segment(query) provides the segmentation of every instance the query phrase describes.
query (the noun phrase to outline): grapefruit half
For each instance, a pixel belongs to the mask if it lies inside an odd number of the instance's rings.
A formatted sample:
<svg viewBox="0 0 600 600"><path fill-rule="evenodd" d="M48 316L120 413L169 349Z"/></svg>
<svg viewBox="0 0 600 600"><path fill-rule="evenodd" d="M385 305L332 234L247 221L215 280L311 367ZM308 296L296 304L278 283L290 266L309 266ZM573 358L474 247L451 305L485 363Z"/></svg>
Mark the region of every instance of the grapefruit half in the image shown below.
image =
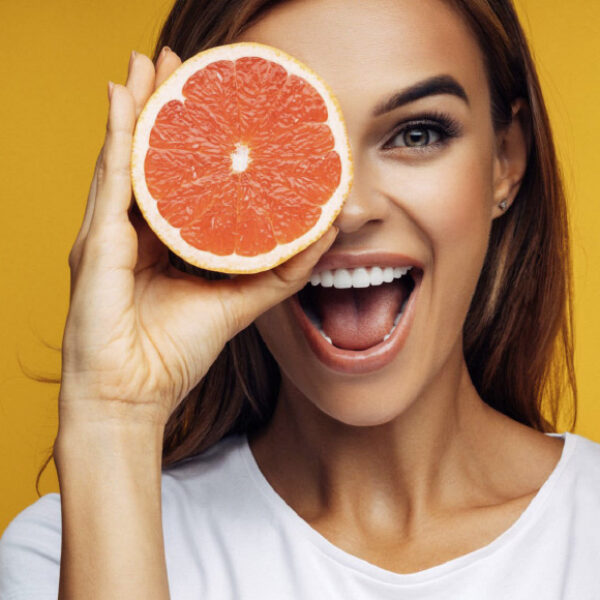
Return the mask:
<svg viewBox="0 0 600 600"><path fill-rule="evenodd" d="M349 141L339 102L323 79L299 60L277 48L259 43L241 42L214 47L199 53L182 63L149 98L137 121L132 147L131 176L134 195L144 218L163 243L190 265L226 273L251 273L271 269L301 251L323 235L338 215L351 187L353 171Z"/></svg>

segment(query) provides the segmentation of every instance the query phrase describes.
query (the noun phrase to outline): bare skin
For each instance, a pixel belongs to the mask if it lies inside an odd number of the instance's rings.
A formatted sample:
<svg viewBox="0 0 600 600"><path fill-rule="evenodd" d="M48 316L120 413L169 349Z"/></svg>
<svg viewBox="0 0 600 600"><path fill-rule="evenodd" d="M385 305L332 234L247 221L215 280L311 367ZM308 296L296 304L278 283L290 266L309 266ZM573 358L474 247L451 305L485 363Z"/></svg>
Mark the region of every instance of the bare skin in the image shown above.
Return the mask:
<svg viewBox="0 0 600 600"><path fill-rule="evenodd" d="M274 419L250 441L251 450L270 484L300 516L338 547L391 571L409 573L425 569L480 548L492 541L516 521L559 461L564 443L520 424L487 406L477 394L465 366L461 330L484 258L492 220L504 214L497 206L500 201L513 202L526 166L527 138L519 119L527 107L516 101L512 126L500 133L493 130L483 59L476 42L457 13L439 0L400 0L349 4L340 0L304 0L279 5L237 39L275 45L302 59L324 77L338 98L347 120L355 162L356 183L336 223L340 230L331 250L385 249L419 257L426 266L417 315L405 347L391 364L367 376L340 374L322 364L307 345L286 300L260 316L255 323L281 368L283 381ZM406 146L398 135L393 150L382 151L398 121L409 123L425 110L447 112L459 125L461 134L423 152ZM421 99L375 119L369 114L380 99L428 77L443 74L452 75L466 90L468 103L451 94L440 94Z"/></svg>
<svg viewBox="0 0 600 600"><path fill-rule="evenodd" d="M460 340L463 323L482 264L492 219L499 217L498 201L513 201L526 165L526 140L518 119L523 105L515 102L513 126L498 134L492 130L487 89L479 50L457 16L438 0L400 0L350 4L341 0L307 0L283 3L245 33L245 38L276 45L308 63L327 80L343 106L355 159L355 185L334 228L311 247L271 272L208 283L170 268L165 249L142 221L130 213L129 160L134 122L154 88L181 63L175 53L163 53L155 66L144 54L132 60L126 84L113 87L105 142L96 165L83 224L71 253L72 291L64 338L56 456L63 520L59 599L169 598L161 523L160 460L164 427L170 414L206 372L228 339L254 321L282 369L283 381L277 411L270 425L251 441L251 448L270 483L301 516L341 548L398 573L419 570L472 550L490 541L513 523L556 465L563 443L518 424L484 405L468 379ZM291 316L287 299L305 285L316 262L332 245L338 249L370 248L403 251L420 258L426 266L417 316L407 343L392 364L360 378L329 371L311 354ZM407 120L424 107L444 109L460 124L461 135L421 155L403 146L382 154L381 148L399 118ZM450 73L467 89L469 104L449 95L430 97L372 120L368 115L379 98L440 71Z"/></svg>

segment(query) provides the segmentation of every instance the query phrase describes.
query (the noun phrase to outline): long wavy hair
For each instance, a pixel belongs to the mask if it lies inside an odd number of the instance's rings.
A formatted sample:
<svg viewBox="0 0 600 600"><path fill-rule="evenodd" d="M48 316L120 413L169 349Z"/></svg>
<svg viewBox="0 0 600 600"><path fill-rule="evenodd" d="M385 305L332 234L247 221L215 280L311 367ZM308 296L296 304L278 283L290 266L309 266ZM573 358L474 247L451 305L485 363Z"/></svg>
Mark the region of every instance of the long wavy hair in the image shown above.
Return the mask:
<svg viewBox="0 0 600 600"><path fill-rule="evenodd" d="M535 66L523 31L511 0L446 0L464 17L477 39L485 61L491 100L491 118L497 131L511 122L511 102L523 97L529 106L527 127L532 138L526 171L518 194L509 211L493 221L487 254L463 328L464 353L470 376L481 398L489 405L517 421L543 432L555 431L564 415L570 419L569 430L574 429L577 412L577 391L573 359L573 294L568 211L549 121ZM170 416L164 431L163 468L202 452L229 434L258 429L270 419L275 406L281 380L278 366L253 324L229 341L205 376ZM159 34L153 56L155 63L161 50L166 44L184 60L207 48L233 42L242 31L283 0L176 0ZM220 274L192 267L171 253L171 262L178 268L211 279L221 278ZM52 456L41 467L36 484Z"/></svg>

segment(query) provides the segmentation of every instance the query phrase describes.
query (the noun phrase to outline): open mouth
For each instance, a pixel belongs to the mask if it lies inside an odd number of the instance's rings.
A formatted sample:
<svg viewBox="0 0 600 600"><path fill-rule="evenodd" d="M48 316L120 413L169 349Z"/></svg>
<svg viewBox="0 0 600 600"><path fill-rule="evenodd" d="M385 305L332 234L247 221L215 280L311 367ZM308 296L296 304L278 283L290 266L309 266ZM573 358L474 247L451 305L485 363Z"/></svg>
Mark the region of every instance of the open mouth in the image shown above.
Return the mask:
<svg viewBox="0 0 600 600"><path fill-rule="evenodd" d="M300 306L312 326L328 344L336 348L360 353L388 340L400 324L411 295L422 278L423 272L419 267L387 267L383 268L375 266L355 269L339 269L334 272L326 271L312 277L310 282L296 295Z"/></svg>

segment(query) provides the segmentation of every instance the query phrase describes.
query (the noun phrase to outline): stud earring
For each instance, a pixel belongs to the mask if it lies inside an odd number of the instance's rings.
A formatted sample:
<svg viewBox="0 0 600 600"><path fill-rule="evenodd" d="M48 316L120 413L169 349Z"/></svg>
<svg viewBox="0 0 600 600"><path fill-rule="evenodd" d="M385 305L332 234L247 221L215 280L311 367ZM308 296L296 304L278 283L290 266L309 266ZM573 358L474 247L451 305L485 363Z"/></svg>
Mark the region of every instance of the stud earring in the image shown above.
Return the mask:
<svg viewBox="0 0 600 600"><path fill-rule="evenodd" d="M505 210L507 206L507 202L508 201L504 200L499 203L499 207L501 210Z"/></svg>

